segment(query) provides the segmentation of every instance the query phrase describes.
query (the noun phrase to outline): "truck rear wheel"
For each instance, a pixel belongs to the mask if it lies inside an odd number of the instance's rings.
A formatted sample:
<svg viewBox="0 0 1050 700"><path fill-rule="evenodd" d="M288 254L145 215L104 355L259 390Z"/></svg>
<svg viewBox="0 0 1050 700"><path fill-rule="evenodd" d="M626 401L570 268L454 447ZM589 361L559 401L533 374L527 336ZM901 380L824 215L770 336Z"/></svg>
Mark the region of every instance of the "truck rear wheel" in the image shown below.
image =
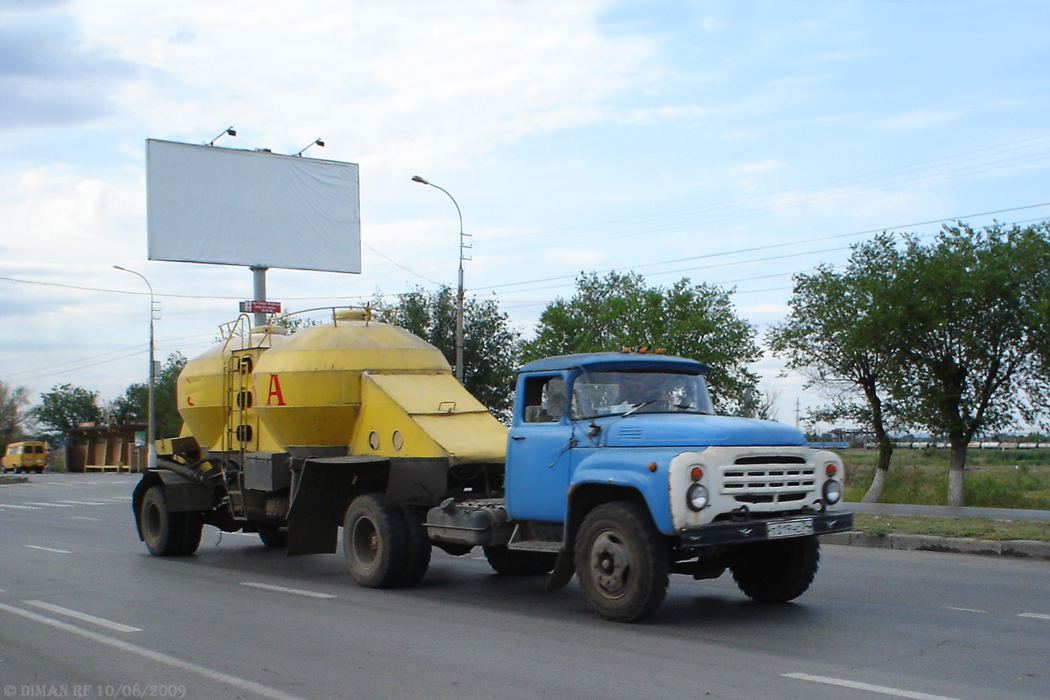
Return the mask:
<svg viewBox="0 0 1050 700"><path fill-rule="evenodd" d="M402 582L406 567L408 544L405 522L401 513L383 504L379 496L372 494L364 494L354 499L347 511L344 520L343 543L344 553L351 576L361 586L372 588L385 588L398 585Z"/></svg>
<svg viewBox="0 0 1050 700"><path fill-rule="evenodd" d="M784 603L799 597L808 589L814 579L819 564L819 543L816 536L771 541L755 545L753 556L742 563L731 566L732 575L740 590L755 601L766 603Z"/></svg>
<svg viewBox="0 0 1050 700"><path fill-rule="evenodd" d="M197 512L187 512L175 514L183 517L183 540L178 555L190 555L196 552L199 547L201 541L204 524L202 514Z"/></svg>
<svg viewBox="0 0 1050 700"><path fill-rule="evenodd" d="M484 553L489 564L496 573L503 576L522 576L547 574L553 569L557 559L557 554L550 553L513 550L504 545L484 547Z"/></svg>
<svg viewBox="0 0 1050 700"><path fill-rule="evenodd" d="M426 509L404 507L400 509L406 527L407 552L405 569L400 585L407 586L414 586L422 580L428 570L432 555L432 544L427 534L425 526Z"/></svg>
<svg viewBox="0 0 1050 700"><path fill-rule="evenodd" d="M288 541L288 530L275 525L265 524L260 524L258 527L258 534L262 543L268 548L272 548L279 549L287 547Z"/></svg>
<svg viewBox="0 0 1050 700"><path fill-rule="evenodd" d="M636 504L625 502L614 502L598 506L585 517L577 534L575 547L577 572L582 590L591 608L602 618L614 621L631 622L640 620L654 612L664 599L669 580L669 559L667 549L647 512Z"/></svg>
<svg viewBox="0 0 1050 700"><path fill-rule="evenodd" d="M187 545L187 526L185 514L169 512L163 487L155 484L144 493L140 511L140 519L143 537L149 552L156 556L175 556L195 552L196 546L189 552L184 551ZM200 534L198 529L196 543L199 544Z"/></svg>

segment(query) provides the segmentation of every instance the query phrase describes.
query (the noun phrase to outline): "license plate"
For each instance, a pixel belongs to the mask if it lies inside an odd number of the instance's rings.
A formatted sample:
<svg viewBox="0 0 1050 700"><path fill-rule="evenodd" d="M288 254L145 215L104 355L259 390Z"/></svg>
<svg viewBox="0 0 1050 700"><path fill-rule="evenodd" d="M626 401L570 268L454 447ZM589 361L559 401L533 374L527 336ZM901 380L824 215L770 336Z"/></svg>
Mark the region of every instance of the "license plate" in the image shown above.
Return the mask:
<svg viewBox="0 0 1050 700"><path fill-rule="evenodd" d="M767 524L767 537L771 539L776 538L811 535L814 534L813 522L812 518L777 522L772 522Z"/></svg>

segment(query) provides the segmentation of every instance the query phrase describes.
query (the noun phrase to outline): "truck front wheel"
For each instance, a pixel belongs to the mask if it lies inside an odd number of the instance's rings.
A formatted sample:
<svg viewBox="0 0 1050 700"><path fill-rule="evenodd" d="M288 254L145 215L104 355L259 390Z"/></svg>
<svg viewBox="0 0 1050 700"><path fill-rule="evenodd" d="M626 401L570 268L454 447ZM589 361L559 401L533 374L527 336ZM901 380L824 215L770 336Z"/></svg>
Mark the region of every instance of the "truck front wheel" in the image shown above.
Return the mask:
<svg viewBox="0 0 1050 700"><path fill-rule="evenodd" d="M625 502L614 502L598 506L585 517L578 531L575 545L577 573L581 588L591 608L602 618L622 622L638 621L655 611L665 597L669 574L669 561L667 549L647 512L636 504Z"/></svg>
<svg viewBox="0 0 1050 700"><path fill-rule="evenodd" d="M734 579L741 591L757 602L770 603L784 603L799 597L808 589L814 579L819 564L819 542L815 536L777 540L754 545L753 554L742 562L730 566Z"/></svg>
<svg viewBox="0 0 1050 700"><path fill-rule="evenodd" d="M347 510L344 521L343 542L344 553L351 576L361 586L372 588L385 588L398 585L402 582L406 567L408 545L405 522L400 511L383 504L379 496L371 493L356 497Z"/></svg>

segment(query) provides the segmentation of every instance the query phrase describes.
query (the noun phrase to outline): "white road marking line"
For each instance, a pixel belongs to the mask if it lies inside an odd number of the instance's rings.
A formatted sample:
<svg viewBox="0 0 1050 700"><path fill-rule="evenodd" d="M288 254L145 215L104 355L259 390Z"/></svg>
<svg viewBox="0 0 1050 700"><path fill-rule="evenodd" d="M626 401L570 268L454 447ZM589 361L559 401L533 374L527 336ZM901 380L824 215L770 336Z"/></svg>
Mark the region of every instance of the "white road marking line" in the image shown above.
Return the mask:
<svg viewBox="0 0 1050 700"><path fill-rule="evenodd" d="M841 687L862 690L894 697L905 698L912 700L959 700L950 697L912 691L829 677L802 673L781 674L783 677Z"/></svg>
<svg viewBox="0 0 1050 700"><path fill-rule="evenodd" d="M27 510L40 510L41 508L35 506L23 505L7 504L3 504L3 508L11 508Z"/></svg>
<svg viewBox="0 0 1050 700"><path fill-rule="evenodd" d="M105 503L101 501L87 501L67 500L63 500L59 503L78 505L105 505Z"/></svg>
<svg viewBox="0 0 1050 700"><path fill-rule="evenodd" d="M99 518L95 518L82 516L69 516L69 519L73 519L85 521L90 521L99 522L100 520Z"/></svg>
<svg viewBox="0 0 1050 700"><path fill-rule="evenodd" d="M94 616L41 601L35 600L25 600L25 604L31 605L59 614L65 615L76 619L120 632L142 632L141 628L133 627Z"/></svg>
<svg viewBox="0 0 1050 700"><path fill-rule="evenodd" d="M1050 614L1046 614L1026 612L1017 615L1018 617L1035 619L1046 620L1050 620Z"/></svg>
<svg viewBox="0 0 1050 700"><path fill-rule="evenodd" d="M85 629L26 610L0 603L0 609L33 621L67 632L81 636L106 645L182 671L193 673L207 679L231 686L275 700L303 700L301 698L255 682L218 671L116 638Z"/></svg>
<svg viewBox="0 0 1050 700"><path fill-rule="evenodd" d="M948 606L948 609L956 611L974 613L984 614L988 614L987 611L957 607Z"/></svg>
<svg viewBox="0 0 1050 700"><path fill-rule="evenodd" d="M71 551L53 548L41 546L31 545L24 545L28 548L56 553L71 554Z"/></svg>
<svg viewBox="0 0 1050 700"><path fill-rule="evenodd" d="M242 586L257 588L277 592L287 593L309 597L327 599L335 598L335 595L285 587L255 582L242 582Z"/></svg>
<svg viewBox="0 0 1050 700"><path fill-rule="evenodd" d="M62 503L31 502L27 502L28 505L45 507L64 508L71 508L76 506Z"/></svg>

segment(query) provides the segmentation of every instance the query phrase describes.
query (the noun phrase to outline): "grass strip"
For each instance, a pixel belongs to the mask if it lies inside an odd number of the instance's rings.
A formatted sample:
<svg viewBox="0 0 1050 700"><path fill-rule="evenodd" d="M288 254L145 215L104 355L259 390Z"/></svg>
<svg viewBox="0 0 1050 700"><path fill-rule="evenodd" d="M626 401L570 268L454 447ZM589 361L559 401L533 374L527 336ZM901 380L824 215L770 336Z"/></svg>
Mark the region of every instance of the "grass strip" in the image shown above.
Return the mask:
<svg viewBox="0 0 1050 700"><path fill-rule="evenodd" d="M1050 522L1031 522L996 520L985 518L937 517L901 515L855 513L854 531L877 535L900 534L910 534L949 537L960 537L993 540L1027 540L1050 542Z"/></svg>

